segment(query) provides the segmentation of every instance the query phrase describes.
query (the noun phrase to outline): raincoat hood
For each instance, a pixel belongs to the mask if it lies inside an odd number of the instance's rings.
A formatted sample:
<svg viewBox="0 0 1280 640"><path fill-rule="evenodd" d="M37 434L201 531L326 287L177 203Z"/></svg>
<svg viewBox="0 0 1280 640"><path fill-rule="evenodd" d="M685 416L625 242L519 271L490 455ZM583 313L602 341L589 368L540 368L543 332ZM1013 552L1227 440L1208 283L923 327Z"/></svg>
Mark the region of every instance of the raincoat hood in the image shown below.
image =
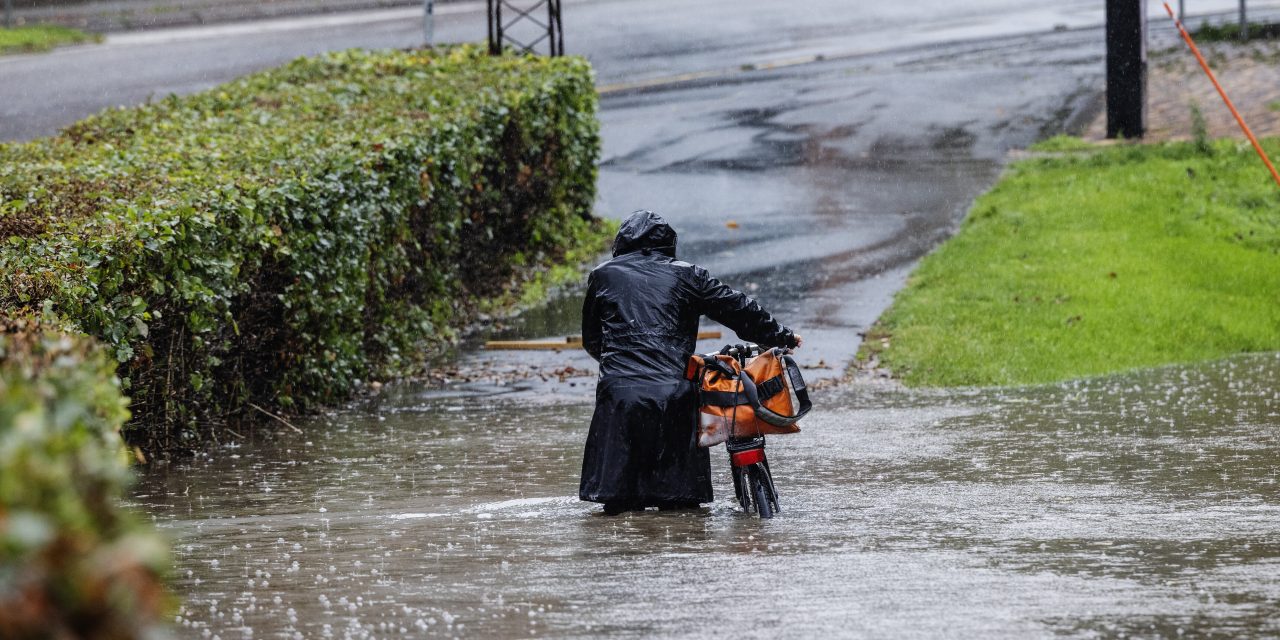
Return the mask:
<svg viewBox="0 0 1280 640"><path fill-rule="evenodd" d="M631 214L622 224L613 244L613 257L625 254L645 250L661 253L674 258L677 244L677 232L659 215L649 210L639 210Z"/></svg>

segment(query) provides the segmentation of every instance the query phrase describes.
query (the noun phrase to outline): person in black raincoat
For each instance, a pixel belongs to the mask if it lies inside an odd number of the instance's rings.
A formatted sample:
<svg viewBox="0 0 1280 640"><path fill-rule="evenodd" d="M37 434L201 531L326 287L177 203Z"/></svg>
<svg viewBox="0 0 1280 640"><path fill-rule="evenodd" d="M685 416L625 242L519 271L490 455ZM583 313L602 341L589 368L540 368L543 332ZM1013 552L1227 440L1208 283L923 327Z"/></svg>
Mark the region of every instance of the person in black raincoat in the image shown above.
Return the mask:
<svg viewBox="0 0 1280 640"><path fill-rule="evenodd" d="M605 512L610 515L651 506L663 508L690 508L713 500L708 450L696 445L696 388L684 376L687 361L693 356L700 317L705 315L735 331L741 339L766 346L799 347L801 338L782 325L750 297L721 283L703 268L675 259L677 233L660 216L650 211L637 211L624 220L613 244L613 258L595 268L590 275L583 309L582 330L584 349L601 364L595 409L585 448L580 487L581 500L605 503Z"/></svg>

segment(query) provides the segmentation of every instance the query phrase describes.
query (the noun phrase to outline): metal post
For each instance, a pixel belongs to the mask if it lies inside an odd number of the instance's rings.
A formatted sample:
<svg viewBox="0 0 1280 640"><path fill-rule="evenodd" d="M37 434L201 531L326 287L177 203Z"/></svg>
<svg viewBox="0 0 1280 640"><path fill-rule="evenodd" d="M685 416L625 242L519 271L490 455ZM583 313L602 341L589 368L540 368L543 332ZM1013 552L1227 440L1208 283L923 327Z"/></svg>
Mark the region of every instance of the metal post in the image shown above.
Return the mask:
<svg viewBox="0 0 1280 640"><path fill-rule="evenodd" d="M1146 0L1106 0L1106 75L1107 138L1140 138L1145 134L1146 116Z"/></svg>
<svg viewBox="0 0 1280 640"><path fill-rule="evenodd" d="M1185 25L1185 0L1179 0L1178 5L1178 18L1179 22L1183 22Z"/></svg>
<svg viewBox="0 0 1280 640"><path fill-rule="evenodd" d="M551 58L560 55L560 53L557 48L557 32L556 25L557 21L556 10L556 2L552 0L547 1L547 15L549 36L548 41L550 54Z"/></svg>
<svg viewBox="0 0 1280 640"><path fill-rule="evenodd" d="M501 55L503 47L503 37L504 26L502 22L502 8L503 0L494 0L495 7L494 16L494 24L496 39L491 42L491 55Z"/></svg>
<svg viewBox="0 0 1280 640"><path fill-rule="evenodd" d="M1239 0L1239 15L1240 35L1241 41L1248 41L1249 37L1249 32L1246 11L1246 0Z"/></svg>
<svg viewBox="0 0 1280 640"><path fill-rule="evenodd" d="M11 28L13 23L12 14L13 7L12 4L12 0L4 0L4 28Z"/></svg>
<svg viewBox="0 0 1280 640"><path fill-rule="evenodd" d="M425 42L427 46L434 46L434 0L424 0L424 28Z"/></svg>
<svg viewBox="0 0 1280 640"><path fill-rule="evenodd" d="M495 34L493 21L494 11L494 4L495 0L487 0L487 18L488 38L490 54L494 53Z"/></svg>
<svg viewBox="0 0 1280 640"><path fill-rule="evenodd" d="M563 29L561 8L561 4L560 0L553 0L554 4L554 22L556 33L556 37L558 50L556 55L563 56L565 53L563 35Z"/></svg>

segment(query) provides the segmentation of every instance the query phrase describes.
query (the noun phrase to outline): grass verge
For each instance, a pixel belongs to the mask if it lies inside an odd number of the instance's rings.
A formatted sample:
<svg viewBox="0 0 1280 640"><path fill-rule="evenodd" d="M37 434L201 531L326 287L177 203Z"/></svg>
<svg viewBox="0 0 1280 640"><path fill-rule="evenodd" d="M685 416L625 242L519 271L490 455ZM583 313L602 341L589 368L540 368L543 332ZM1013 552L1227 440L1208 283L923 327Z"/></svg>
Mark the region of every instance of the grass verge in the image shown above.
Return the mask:
<svg viewBox="0 0 1280 640"><path fill-rule="evenodd" d="M66 27L51 25L37 25L11 28L0 28L0 55L8 54L41 52L50 50L58 46L101 41L101 36Z"/></svg>
<svg viewBox="0 0 1280 640"><path fill-rule="evenodd" d="M1192 34L1196 41L1201 43L1214 42L1245 42L1246 38L1242 38L1239 23L1226 23L1212 24L1206 21L1196 30ZM1274 40L1280 37L1280 24L1250 22L1247 27L1247 41Z"/></svg>
<svg viewBox="0 0 1280 640"><path fill-rule="evenodd" d="M1000 385L1042 383L1144 367L1215 359L1239 353L1280 350L1280 194L1248 144L1220 140L1200 148L1193 143L1111 147L1019 162L1011 167L999 184L976 202L960 232L923 261L864 342L858 361L886 367L909 386ZM1273 157L1280 148L1279 140L1266 142Z"/></svg>

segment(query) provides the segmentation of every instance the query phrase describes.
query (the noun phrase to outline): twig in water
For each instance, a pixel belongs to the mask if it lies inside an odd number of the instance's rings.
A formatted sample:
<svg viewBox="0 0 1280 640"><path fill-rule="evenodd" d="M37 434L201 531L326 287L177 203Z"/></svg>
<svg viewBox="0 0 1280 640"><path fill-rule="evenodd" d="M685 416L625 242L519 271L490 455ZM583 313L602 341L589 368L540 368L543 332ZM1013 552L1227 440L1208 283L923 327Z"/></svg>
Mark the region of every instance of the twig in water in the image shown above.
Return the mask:
<svg viewBox="0 0 1280 640"><path fill-rule="evenodd" d="M247 405L278 421L298 434L303 434L304 432L282 417L271 412L251 402Z"/></svg>

